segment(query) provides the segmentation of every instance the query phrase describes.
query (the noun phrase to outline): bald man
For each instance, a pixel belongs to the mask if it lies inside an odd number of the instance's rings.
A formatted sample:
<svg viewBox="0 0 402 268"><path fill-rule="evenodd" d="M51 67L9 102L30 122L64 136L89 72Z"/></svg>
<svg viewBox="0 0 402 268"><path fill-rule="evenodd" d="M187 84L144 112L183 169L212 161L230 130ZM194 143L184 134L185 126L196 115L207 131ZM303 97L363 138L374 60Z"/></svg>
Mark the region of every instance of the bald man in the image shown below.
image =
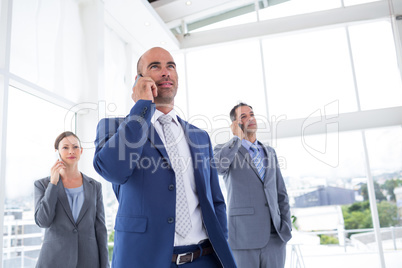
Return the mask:
<svg viewBox="0 0 402 268"><path fill-rule="evenodd" d="M174 108L174 101L178 87L178 76L174 60L170 53L164 49L156 47L145 52L138 61L136 82L133 88L132 98L135 103L130 112L125 118L111 118L103 119L98 123L94 164L95 169L103 178L112 183L119 205L115 226L115 235L112 267L203 267L237 267L227 240L228 236L226 207L219 184L217 171L210 163L213 158L211 143L208 134L185 121L176 115Z"/></svg>

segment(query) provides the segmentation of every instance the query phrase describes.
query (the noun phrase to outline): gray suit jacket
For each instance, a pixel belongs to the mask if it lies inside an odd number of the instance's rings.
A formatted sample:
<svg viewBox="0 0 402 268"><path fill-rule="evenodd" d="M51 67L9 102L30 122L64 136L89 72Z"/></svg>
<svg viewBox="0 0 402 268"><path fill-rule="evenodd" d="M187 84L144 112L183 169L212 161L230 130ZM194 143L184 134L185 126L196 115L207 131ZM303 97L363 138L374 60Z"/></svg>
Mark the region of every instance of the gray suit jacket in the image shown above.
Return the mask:
<svg viewBox="0 0 402 268"><path fill-rule="evenodd" d="M288 197L285 185L278 164L276 154L273 148L259 143L264 149L268 159L264 182L260 178L253 161L246 148L242 146L242 141L237 137L235 137L225 144L217 145L214 150L215 163L218 169L218 173L223 176L226 186L227 191L228 213L229 244L233 250L252 249L257 249L265 247L270 239L271 231L271 218L274 227L282 240L286 243L291 237L291 228L290 209Z"/></svg>
<svg viewBox="0 0 402 268"><path fill-rule="evenodd" d="M105 225L105 219L101 184L83 174L82 173L85 199L76 223L74 220L65 190L61 178L56 186L50 183L50 177L48 177L35 181L35 221L38 226L45 229L45 234L44 239L36 267L64 267L68 268L83 267L109 267L107 240L107 231Z"/></svg>

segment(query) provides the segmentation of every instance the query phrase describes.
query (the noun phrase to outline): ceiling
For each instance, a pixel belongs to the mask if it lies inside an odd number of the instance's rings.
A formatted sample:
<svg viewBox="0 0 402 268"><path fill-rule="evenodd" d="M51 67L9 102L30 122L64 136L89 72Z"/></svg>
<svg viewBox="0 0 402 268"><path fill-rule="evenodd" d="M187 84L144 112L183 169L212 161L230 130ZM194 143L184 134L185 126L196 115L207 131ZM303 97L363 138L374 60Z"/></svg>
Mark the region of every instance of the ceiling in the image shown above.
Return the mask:
<svg viewBox="0 0 402 268"><path fill-rule="evenodd" d="M318 12L268 20L206 31L194 31L210 24L253 11L257 8L260 9L285 2L290 0L104 0L106 25L118 33L120 37L133 46L133 49L141 53L151 47L160 46L172 51L218 43L269 35L320 27L326 27L341 24L345 24L387 17L391 16L389 3L392 3L395 14L402 13L402 1L378 1L370 3Z"/></svg>
<svg viewBox="0 0 402 268"><path fill-rule="evenodd" d="M167 25L170 28L180 27L183 21L188 24L225 13L231 10L237 9L237 8L254 4L255 0L181 0L156 0L151 3L152 6L161 18Z"/></svg>
<svg viewBox="0 0 402 268"><path fill-rule="evenodd" d="M185 34L189 32L217 22L252 12L256 10L256 6L261 9L288 1L290 0L150 0L148 1L167 26L170 29L177 35Z"/></svg>
<svg viewBox="0 0 402 268"><path fill-rule="evenodd" d="M190 31L207 25L216 22L255 10L254 4L258 2L261 8L289 0L190 0L105 0L105 19L108 25L115 30L129 42L134 41L142 44L142 47L162 46L173 50L181 48L179 39Z"/></svg>

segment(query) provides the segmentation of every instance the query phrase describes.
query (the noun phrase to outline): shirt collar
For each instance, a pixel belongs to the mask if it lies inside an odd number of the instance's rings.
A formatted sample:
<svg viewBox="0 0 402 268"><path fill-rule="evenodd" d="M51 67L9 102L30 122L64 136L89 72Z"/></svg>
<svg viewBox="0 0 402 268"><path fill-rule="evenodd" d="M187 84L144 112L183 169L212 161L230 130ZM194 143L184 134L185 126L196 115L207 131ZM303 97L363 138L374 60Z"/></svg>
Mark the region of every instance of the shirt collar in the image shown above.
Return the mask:
<svg viewBox="0 0 402 268"><path fill-rule="evenodd" d="M249 141L245 139L242 140L242 145L248 150L250 150L251 145L253 144L257 146L258 149L260 146L258 144L257 138L256 141L253 143L252 143Z"/></svg>
<svg viewBox="0 0 402 268"><path fill-rule="evenodd" d="M152 118L151 119L151 123L154 124L155 124L155 123L161 115L165 114L160 111L156 109L155 108L155 112ZM174 121L176 125L179 125L179 121L178 121L176 112L172 109L168 114L169 115L173 118L173 122Z"/></svg>

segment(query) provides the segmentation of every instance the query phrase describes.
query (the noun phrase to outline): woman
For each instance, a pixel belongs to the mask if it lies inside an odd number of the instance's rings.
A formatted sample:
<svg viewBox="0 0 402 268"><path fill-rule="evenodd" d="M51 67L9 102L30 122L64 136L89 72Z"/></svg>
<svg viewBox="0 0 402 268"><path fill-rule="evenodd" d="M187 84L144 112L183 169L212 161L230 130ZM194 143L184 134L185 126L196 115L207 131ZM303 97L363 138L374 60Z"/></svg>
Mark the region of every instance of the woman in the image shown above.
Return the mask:
<svg viewBox="0 0 402 268"><path fill-rule="evenodd" d="M101 184L93 179L81 173L78 169L78 165L83 149L77 136L71 132L63 132L56 139L54 146L59 158L51 169L51 176L35 181L35 221L38 226L46 229L43 243L36 267L64 267L68 268L85 267L109 267L107 241L107 231L105 225L105 219L102 195Z"/></svg>

